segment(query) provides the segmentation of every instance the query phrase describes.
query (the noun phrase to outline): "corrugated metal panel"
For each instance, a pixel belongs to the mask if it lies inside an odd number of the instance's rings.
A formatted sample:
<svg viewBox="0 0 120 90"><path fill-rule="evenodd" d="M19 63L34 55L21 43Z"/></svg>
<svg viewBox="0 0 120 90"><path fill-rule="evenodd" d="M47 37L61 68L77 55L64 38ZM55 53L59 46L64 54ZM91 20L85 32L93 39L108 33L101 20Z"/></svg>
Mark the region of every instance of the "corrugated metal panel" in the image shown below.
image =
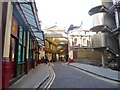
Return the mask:
<svg viewBox="0 0 120 90"><path fill-rule="evenodd" d="M106 47L107 45L105 41L106 41L105 34L106 33L100 33L96 34L90 38L92 38L92 47L96 47L94 48L101 47Z"/></svg>

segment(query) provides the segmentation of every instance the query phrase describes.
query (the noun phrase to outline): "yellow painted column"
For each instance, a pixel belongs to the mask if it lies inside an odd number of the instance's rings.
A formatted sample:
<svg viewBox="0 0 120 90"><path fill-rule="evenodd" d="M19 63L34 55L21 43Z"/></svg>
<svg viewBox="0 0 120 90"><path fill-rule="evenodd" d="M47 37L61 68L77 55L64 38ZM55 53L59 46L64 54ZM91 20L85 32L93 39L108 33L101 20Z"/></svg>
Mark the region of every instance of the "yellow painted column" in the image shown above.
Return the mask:
<svg viewBox="0 0 120 90"><path fill-rule="evenodd" d="M11 71L10 73L11 69L11 65L9 56L10 50L10 44L11 30L12 20L13 10L13 6L11 2L11 0L8 0L7 5L7 9L6 22L6 26L4 31L5 31L4 41L3 45L4 45L3 51L2 66L2 72L3 70L2 75L2 88L8 88L9 87L9 83L11 75Z"/></svg>
<svg viewBox="0 0 120 90"><path fill-rule="evenodd" d="M9 57L10 43L10 38L11 30L12 20L13 10L13 6L11 2L9 1L11 0L9 0L7 10L7 15L6 19L7 17L6 22L5 32L4 43L3 56L4 57Z"/></svg>

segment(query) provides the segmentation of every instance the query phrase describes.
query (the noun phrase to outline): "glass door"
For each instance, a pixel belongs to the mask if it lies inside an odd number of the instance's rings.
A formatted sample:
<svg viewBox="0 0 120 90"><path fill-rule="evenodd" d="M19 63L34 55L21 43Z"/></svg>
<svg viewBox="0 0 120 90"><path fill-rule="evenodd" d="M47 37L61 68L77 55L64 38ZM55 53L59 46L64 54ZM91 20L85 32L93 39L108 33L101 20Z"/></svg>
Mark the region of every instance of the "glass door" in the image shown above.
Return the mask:
<svg viewBox="0 0 120 90"><path fill-rule="evenodd" d="M29 37L30 37L29 41L30 39L29 44L29 69L33 68L34 63L33 60L33 43L32 36L31 33Z"/></svg>
<svg viewBox="0 0 120 90"><path fill-rule="evenodd" d="M23 26L21 25L19 25L19 34L18 32L19 37L18 40L19 38L18 42L18 46L17 59L17 76L21 75L25 73L25 68L26 70L25 66L26 68L25 64L26 65L25 61L26 63L26 32Z"/></svg>

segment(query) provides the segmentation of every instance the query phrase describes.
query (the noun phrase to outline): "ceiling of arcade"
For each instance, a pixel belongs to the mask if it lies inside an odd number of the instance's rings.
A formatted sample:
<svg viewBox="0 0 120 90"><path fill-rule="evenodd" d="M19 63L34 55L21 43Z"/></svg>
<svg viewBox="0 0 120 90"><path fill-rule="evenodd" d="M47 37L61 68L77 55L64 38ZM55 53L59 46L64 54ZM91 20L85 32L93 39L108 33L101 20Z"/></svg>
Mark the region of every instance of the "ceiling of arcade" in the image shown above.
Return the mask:
<svg viewBox="0 0 120 90"><path fill-rule="evenodd" d="M45 36L45 40L46 39L51 42L58 46L58 45L67 44L68 43L67 36L65 33L65 29L63 28L59 28L56 26L52 26L52 27L44 29Z"/></svg>
<svg viewBox="0 0 120 90"><path fill-rule="evenodd" d="M44 29L44 35L45 39L49 41L57 46L57 50L58 52L62 52L66 50L64 49L67 48L68 40L67 39L67 35L65 33L65 29L63 28L59 28L56 26L52 26L52 27Z"/></svg>

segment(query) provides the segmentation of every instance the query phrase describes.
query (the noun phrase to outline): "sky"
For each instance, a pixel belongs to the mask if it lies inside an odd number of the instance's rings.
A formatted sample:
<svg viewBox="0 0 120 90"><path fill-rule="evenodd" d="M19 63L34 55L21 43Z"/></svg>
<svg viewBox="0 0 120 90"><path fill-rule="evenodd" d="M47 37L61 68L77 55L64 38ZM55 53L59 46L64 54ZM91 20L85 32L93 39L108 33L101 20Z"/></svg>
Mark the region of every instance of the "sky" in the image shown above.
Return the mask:
<svg viewBox="0 0 120 90"><path fill-rule="evenodd" d="M37 7L38 11L38 15L39 19L42 23L41 24L41 28L44 29L46 27L50 27L55 25L56 24L58 25L56 26L67 29L70 25L71 24L76 25L74 26L78 26L82 23L80 22L83 21L82 29L89 29L91 27L92 21L92 17L88 15L88 12L91 8L91 0L35 0Z"/></svg>

